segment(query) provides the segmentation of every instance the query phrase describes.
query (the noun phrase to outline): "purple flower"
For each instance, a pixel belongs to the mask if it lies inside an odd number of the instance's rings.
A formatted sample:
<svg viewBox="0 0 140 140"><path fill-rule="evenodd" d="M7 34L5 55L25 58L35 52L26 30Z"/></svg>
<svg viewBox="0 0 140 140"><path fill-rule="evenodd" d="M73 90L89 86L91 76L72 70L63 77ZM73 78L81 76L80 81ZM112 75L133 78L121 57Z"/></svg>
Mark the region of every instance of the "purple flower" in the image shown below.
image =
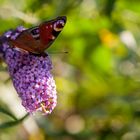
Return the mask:
<svg viewBox="0 0 140 140"><path fill-rule="evenodd" d="M33 113L37 111L41 112L46 115L51 113L54 108L55 108L57 101L56 89L55 80L54 82L53 77L50 72L52 68L52 64L48 54L41 56L39 56L17 50L14 48L10 47L7 41L7 38L16 39L17 36L24 30L26 30L22 27L19 27L15 30L6 32L0 39L0 57L4 59L8 66L9 72L11 76L13 83L14 86L18 94L22 101L22 104L29 113Z"/></svg>

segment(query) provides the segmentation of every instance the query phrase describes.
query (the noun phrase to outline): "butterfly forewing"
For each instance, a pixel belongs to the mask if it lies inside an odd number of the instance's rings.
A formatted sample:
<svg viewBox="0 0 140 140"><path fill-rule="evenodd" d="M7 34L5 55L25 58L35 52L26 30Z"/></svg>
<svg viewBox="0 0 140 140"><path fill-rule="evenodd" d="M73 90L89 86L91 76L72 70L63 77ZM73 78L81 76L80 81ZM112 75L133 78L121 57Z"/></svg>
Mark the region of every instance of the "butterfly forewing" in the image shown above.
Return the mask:
<svg viewBox="0 0 140 140"><path fill-rule="evenodd" d="M54 20L52 20L42 23L39 27L40 39L42 44L46 44L46 48L48 48L54 41L57 37L58 35L62 30L66 22L66 17L59 17ZM60 25L61 23L61 27Z"/></svg>

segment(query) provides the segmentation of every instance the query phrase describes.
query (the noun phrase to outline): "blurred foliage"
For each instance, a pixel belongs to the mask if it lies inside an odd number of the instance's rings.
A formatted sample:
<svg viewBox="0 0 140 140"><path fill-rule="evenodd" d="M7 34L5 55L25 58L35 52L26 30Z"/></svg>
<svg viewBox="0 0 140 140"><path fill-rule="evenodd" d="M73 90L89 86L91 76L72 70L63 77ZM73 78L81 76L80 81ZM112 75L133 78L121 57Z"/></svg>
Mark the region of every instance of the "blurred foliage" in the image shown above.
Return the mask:
<svg viewBox="0 0 140 140"><path fill-rule="evenodd" d="M0 130L0 140L6 140L10 139L15 140L92 140L140 140L140 90L140 64L139 66L140 58L140 7L139 9L140 1L138 0L76 0L11 0L0 0L0 30L1 34L5 31L18 26L21 25L28 27L35 25L45 20L51 19L57 16L66 15L68 19L66 26L61 34L49 50L54 66L53 72L57 87L58 95L58 105L52 114L47 117L39 116L35 118L37 126L39 127L39 132L34 135L29 130L28 134L22 124L9 129ZM53 54L53 52L57 52L68 51L68 54ZM5 71L5 66L1 63L0 68L1 72Z"/></svg>

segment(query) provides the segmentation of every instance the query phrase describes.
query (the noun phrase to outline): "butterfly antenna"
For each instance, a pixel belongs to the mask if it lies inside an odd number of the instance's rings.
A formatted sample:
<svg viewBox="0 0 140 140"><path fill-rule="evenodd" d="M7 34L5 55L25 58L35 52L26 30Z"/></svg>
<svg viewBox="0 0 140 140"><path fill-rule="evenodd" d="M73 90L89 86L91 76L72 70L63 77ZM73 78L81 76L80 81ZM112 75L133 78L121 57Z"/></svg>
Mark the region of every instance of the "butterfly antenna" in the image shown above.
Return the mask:
<svg viewBox="0 0 140 140"><path fill-rule="evenodd" d="M49 54L65 54L63 53L67 54L69 52L67 51L60 52L58 51L52 51L54 52L49 52Z"/></svg>

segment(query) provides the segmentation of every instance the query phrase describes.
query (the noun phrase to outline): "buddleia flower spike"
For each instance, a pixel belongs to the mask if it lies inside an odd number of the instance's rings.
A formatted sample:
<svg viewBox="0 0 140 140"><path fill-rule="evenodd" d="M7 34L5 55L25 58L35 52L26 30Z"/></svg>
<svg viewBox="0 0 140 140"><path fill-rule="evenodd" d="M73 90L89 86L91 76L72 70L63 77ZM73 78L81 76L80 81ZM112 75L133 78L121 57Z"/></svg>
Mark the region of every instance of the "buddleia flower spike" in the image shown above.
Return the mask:
<svg viewBox="0 0 140 140"><path fill-rule="evenodd" d="M57 103L56 87L55 82L51 73L52 65L50 58L47 53L42 55L36 55L19 50L16 48L12 48L9 44L8 39L9 41L9 38L13 40L17 38L18 36L25 28L21 27L19 27L15 30L11 30L7 32L2 36L0 38L0 57L5 61L8 66L8 69L13 82L13 84L18 94L22 101L22 104L25 108L27 112L31 113L40 112L43 114L47 115L51 113L55 107Z"/></svg>

